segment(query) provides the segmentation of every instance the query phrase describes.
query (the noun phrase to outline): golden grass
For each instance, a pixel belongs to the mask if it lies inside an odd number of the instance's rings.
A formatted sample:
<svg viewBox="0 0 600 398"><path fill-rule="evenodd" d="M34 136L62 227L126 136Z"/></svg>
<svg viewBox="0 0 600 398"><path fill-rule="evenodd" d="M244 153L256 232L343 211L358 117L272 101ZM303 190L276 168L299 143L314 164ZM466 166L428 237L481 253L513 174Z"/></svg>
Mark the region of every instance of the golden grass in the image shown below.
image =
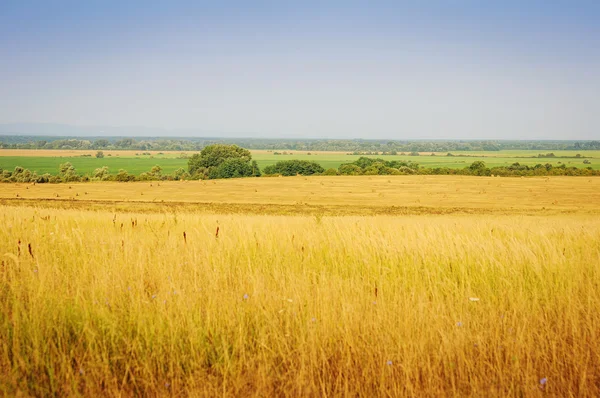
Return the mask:
<svg viewBox="0 0 600 398"><path fill-rule="evenodd" d="M46 199L72 202L72 206L85 206L103 203L116 203L139 209L144 202L148 208L153 203L167 203L176 204L195 210L211 210L215 212L281 213L286 214L319 213L335 215L346 214L386 214L463 212L468 213L538 214L559 213L600 213L600 179L580 177L506 178L460 176L394 176L322 177L292 177L201 181L117 183L39 184L0 184L0 202L16 204L20 201Z"/></svg>
<svg viewBox="0 0 600 398"><path fill-rule="evenodd" d="M599 396L600 388L600 223L597 181L579 178L512 179L429 177L285 178L179 183L93 184L0 186L0 274L0 393L4 395L165 396L545 396ZM407 211L424 215L382 216L322 216L355 206L370 215L408 201ZM158 194L164 203L133 201L139 192ZM548 201L546 188L559 203L543 214L537 209ZM310 191L314 205L294 204ZM295 216L259 214L284 212L298 208ZM59 198L45 201L36 198L52 197L53 190L61 189ZM10 199L17 189L30 199ZM433 215L446 209L460 214ZM506 194L503 204L490 199ZM351 188L359 198L343 193ZM487 193L479 193L488 181Z"/></svg>

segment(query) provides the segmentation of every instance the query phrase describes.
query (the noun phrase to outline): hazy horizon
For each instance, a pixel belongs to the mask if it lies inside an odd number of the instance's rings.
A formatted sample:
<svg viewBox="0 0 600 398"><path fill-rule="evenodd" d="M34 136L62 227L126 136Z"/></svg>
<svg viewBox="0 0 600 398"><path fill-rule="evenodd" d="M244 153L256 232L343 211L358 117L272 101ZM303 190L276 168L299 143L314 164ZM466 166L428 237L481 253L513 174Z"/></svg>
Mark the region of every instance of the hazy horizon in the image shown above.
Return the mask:
<svg viewBox="0 0 600 398"><path fill-rule="evenodd" d="M0 125L55 124L84 129L84 135L104 135L87 131L86 127L116 129L138 128L142 131L189 132L181 137L217 134L224 138L280 138L480 140L595 140L600 138L600 3L591 1L523 2L509 1L495 3L431 1L427 5L386 1L305 2L294 4L231 1L219 3L181 1L168 4L150 1L113 2L33 1L8 1L0 5Z"/></svg>
<svg viewBox="0 0 600 398"><path fill-rule="evenodd" d="M571 138L549 139L528 139L524 138L506 139L479 138L475 137L463 138L431 138L409 137L388 138L382 137L338 137L334 138L325 136L320 137L304 136L283 136L275 137L263 136L259 134L239 133L203 132L197 129L167 129L149 128L145 126L78 126L74 125L38 123L26 124L18 123L14 124L0 124L0 137L16 136L20 137L77 138L83 139L88 138L103 138L172 139L191 139L256 140L351 140L374 141L406 141L410 142L425 141L438 141L442 142L459 141L492 141L496 142L509 141L519 141L523 142L532 141L536 142L547 141L569 142L582 141L595 141L598 139L577 139ZM11 129L11 126L31 126L23 129Z"/></svg>

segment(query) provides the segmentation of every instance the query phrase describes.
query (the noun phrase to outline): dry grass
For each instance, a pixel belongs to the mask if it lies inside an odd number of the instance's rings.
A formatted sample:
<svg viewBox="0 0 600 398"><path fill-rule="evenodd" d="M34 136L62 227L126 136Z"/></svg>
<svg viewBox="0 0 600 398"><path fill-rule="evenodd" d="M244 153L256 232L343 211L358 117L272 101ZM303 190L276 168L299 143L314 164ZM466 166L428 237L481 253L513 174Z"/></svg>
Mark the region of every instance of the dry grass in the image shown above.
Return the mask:
<svg viewBox="0 0 600 398"><path fill-rule="evenodd" d="M0 392L5 395L206 396L334 395L507 396L598 396L600 392L600 219L597 213L597 183L582 179L448 179L427 177L365 178L293 178L159 184L91 184L24 187L2 185L1 196L11 197L6 188L45 198L54 188L72 192L87 190L94 201L54 199L38 207L35 201L7 200L0 210ZM332 210L364 204L366 211L392 205L376 194L390 184L383 198L422 198L421 206L456 206L460 209L480 209L476 214L384 216L365 216L277 215L229 214L239 205L245 213L259 213L270 206L284 210L287 202L274 187L280 186L292 201L313 190L313 200ZM547 186L571 214L535 216ZM124 195L151 191L177 203L110 202ZM214 204L198 206L190 202L185 212L176 212L179 201L192 201L180 187ZM506 194L501 215L485 214L498 206L488 198ZM360 200L344 193L350 183ZM487 193L475 194L489 181ZM68 209L75 203L85 210ZM252 196L270 187L270 193Z"/></svg>
<svg viewBox="0 0 600 398"><path fill-rule="evenodd" d="M266 208L273 207L277 209L275 213L313 213L322 212L326 214L404 214L413 210L419 214L426 212L437 213L455 212L478 213L530 214L567 212L572 213L598 213L600 200L600 179L579 177L515 178L493 178L461 176L363 176L359 177L299 177L170 182L51 184L5 184L0 187L0 200L4 199L3 203L14 203L29 199L45 199L76 202L82 202L81 206L87 206L90 201L129 204L139 207L142 202L157 203L188 204L191 209L213 209L217 212L229 212L227 208L240 207L251 213L273 213Z"/></svg>

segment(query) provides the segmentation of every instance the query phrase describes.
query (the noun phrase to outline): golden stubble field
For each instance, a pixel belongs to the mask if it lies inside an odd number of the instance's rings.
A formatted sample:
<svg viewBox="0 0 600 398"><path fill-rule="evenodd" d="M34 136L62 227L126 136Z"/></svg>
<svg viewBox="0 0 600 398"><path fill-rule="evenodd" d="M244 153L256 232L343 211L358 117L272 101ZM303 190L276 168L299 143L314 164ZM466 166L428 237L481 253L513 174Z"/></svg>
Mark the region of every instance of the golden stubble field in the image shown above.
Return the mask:
<svg viewBox="0 0 600 398"><path fill-rule="evenodd" d="M47 185L1 185L0 229L0 391L5 395L218 396L597 396L600 392L600 223L597 181L577 178L515 179L432 177L334 178L254 179L210 182L166 183ZM386 214L390 206L405 206L406 215ZM141 193L158 195L156 201L140 202ZM490 198L505 197L500 204Z"/></svg>
<svg viewBox="0 0 600 398"><path fill-rule="evenodd" d="M408 212L427 213L467 212L490 213L544 213L579 212L600 213L600 179L580 177L509 178L460 176L359 176L319 177L277 177L273 178L191 181L117 183L31 184L0 184L0 202L5 203L36 203L52 201L71 201L66 206L83 207L109 203L123 209L150 208L154 205L165 203L160 209L166 208L169 204L202 211L229 211L278 214L291 213L295 214L320 213L332 215L351 214L361 215L383 213L388 214Z"/></svg>

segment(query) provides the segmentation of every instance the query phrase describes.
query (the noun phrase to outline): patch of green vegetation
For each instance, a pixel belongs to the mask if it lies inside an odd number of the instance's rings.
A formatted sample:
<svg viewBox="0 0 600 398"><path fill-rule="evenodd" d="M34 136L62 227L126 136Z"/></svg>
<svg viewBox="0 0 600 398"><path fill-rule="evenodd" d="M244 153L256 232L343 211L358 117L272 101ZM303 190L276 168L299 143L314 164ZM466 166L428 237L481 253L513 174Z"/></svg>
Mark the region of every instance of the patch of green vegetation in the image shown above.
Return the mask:
<svg viewBox="0 0 600 398"><path fill-rule="evenodd" d="M116 172L121 169L127 170L129 173L138 174L149 171L153 166L158 165L163 169L165 173L170 173L180 168L187 168L187 159L168 158L132 157L109 157L105 155L105 158L84 157L0 157L0 169L13 170L16 166L20 166L31 171L40 174L48 173L53 174L58 174L60 164L70 162L79 174L83 175L88 174L92 174L95 169L107 166L111 172Z"/></svg>
<svg viewBox="0 0 600 398"><path fill-rule="evenodd" d="M556 158L532 158L538 155L540 151L510 151L505 155L503 150L494 152L464 153L456 153L456 155L464 154L469 156L447 156L443 154L414 156L402 155L349 155L342 153L318 153L312 152L310 156L305 153L294 153L290 155L276 155L272 153L261 153L253 154L253 159L255 159L261 168L271 165L283 160L290 160L295 159L313 161L320 164L324 168L338 168L341 164L354 162L362 156L373 158L382 158L388 161L414 162L424 167L436 167L463 168L476 161L484 161L488 167L509 166L518 161L521 165L532 166L549 163L556 167L564 163L568 167L575 167L580 168L591 167L595 169L600 169L600 151L586 151L584 154L591 164L583 164L584 159L566 158L560 158L560 156L576 156L576 151L555 151Z"/></svg>
<svg viewBox="0 0 600 398"><path fill-rule="evenodd" d="M554 151L556 158L536 158L540 151L518 151L502 151L469 153L461 152L451 153L456 156L447 156L443 154L414 156L402 155L362 155L374 158L383 158L387 161L415 162L424 167L444 167L461 169L468 166L476 161L484 161L488 168L509 166L516 162L522 165L531 166L548 163L557 166L564 164L568 167L586 168L591 167L596 170L600 169L600 151L587 151L581 155L586 159L568 158L560 157L574 156L579 152L573 151ZM165 174L169 174L180 168L187 169L188 160L181 157L181 153L177 152L162 155L129 157L121 156L104 156L104 158L86 157L24 157L16 156L0 157L0 169L13 170L17 165L42 175L43 173L58 174L59 165L67 162L71 163L80 175L90 174L97 168L107 166L112 174L122 169L134 174L138 174L149 171L154 165L159 165ZM257 163L261 170L282 160L305 160L315 162L321 165L324 169L337 168L342 164L356 161L361 155L347 155L343 153L313 152L309 155L303 152L284 155L276 155L271 152L252 153L252 157Z"/></svg>

